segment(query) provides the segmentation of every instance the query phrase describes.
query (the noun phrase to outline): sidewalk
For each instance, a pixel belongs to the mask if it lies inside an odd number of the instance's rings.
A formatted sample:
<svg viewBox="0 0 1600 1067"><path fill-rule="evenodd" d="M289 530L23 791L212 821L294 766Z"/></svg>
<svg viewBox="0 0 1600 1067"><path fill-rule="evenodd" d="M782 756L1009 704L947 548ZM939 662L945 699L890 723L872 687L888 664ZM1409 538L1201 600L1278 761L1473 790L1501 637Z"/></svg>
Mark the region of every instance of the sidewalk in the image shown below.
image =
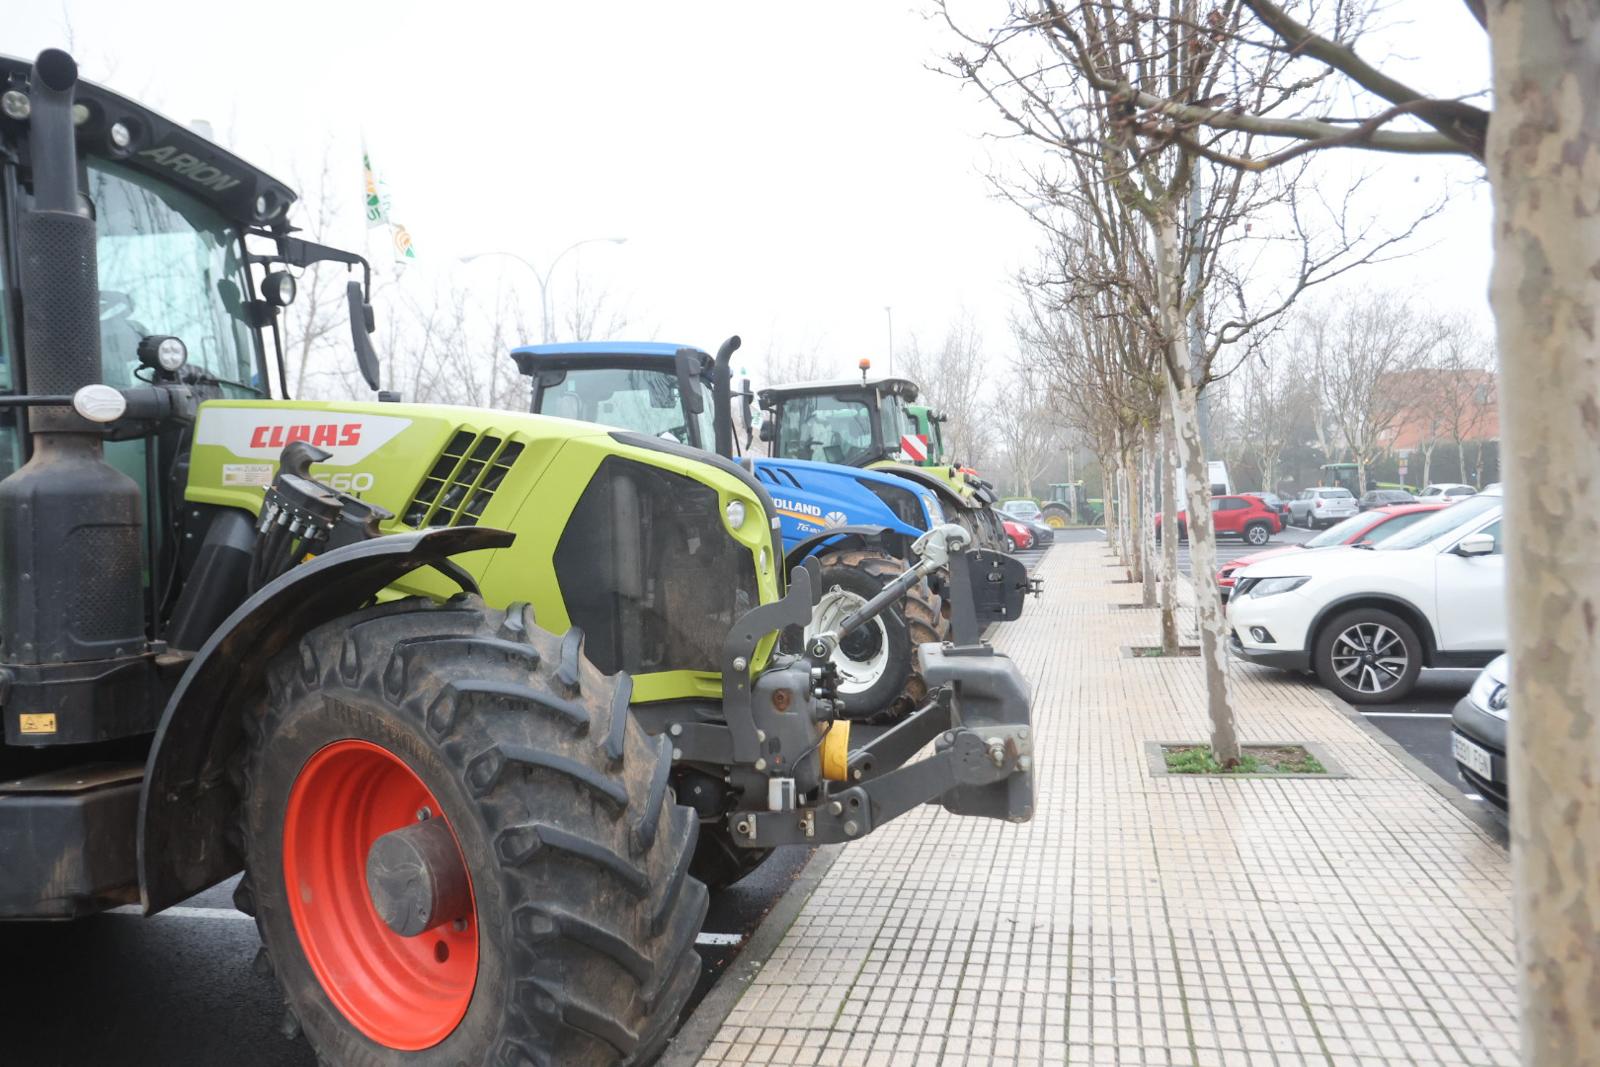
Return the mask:
<svg viewBox="0 0 1600 1067"><path fill-rule="evenodd" d="M1039 800L1035 821L1022 826L917 811L843 851L711 1043L702 1062L710 1064L1193 1064L1515 1064L1515 985L1507 855L1503 849L1305 681L1235 664L1235 689L1244 741L1319 741L1350 778L1229 781L1152 776L1144 742L1202 740L1207 734L1200 661L1123 658L1121 646L1158 641L1158 613L1113 607L1139 598L1099 543L1057 545L1038 570L1047 592L996 640L1034 683Z"/></svg>

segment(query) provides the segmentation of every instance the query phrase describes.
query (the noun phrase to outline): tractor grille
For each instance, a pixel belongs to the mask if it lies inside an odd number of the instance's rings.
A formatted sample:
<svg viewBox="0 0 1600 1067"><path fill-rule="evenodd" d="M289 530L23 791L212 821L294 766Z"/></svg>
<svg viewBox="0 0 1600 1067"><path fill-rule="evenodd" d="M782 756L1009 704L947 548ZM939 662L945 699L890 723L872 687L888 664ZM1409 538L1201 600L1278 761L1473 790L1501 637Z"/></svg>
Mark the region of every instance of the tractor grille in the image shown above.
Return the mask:
<svg viewBox="0 0 1600 1067"><path fill-rule="evenodd" d="M462 430L455 433L426 476L403 514L403 523L414 528L476 525L487 505L522 451L523 444L488 434L476 434Z"/></svg>

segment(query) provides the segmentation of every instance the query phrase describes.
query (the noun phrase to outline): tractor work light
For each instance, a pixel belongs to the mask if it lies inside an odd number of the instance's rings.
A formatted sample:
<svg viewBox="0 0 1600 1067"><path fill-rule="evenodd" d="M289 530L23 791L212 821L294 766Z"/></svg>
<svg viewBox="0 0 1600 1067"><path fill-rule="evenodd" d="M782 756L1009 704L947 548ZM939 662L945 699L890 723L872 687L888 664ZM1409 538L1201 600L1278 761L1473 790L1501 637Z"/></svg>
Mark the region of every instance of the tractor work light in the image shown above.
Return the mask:
<svg viewBox="0 0 1600 1067"><path fill-rule="evenodd" d="M72 406L79 415L92 422L105 424L115 421L125 413L127 406L126 399L120 391L113 387L103 384L91 384L82 387L73 395Z"/></svg>
<svg viewBox="0 0 1600 1067"><path fill-rule="evenodd" d="M26 120L31 113L31 104L26 94L21 91L13 89L0 94L0 110L6 117L19 121Z"/></svg>
<svg viewBox="0 0 1600 1067"><path fill-rule="evenodd" d="M178 337L153 335L144 338L140 341L137 351L140 360L147 366L169 373L174 373L187 362L187 347Z"/></svg>
<svg viewBox="0 0 1600 1067"><path fill-rule="evenodd" d="M132 144L132 132L125 123L119 121L111 124L108 133L110 142L116 149L125 150Z"/></svg>
<svg viewBox="0 0 1600 1067"><path fill-rule="evenodd" d="M735 530L741 528L746 518L747 510L745 504L738 500L732 500L726 506L726 514L728 525Z"/></svg>

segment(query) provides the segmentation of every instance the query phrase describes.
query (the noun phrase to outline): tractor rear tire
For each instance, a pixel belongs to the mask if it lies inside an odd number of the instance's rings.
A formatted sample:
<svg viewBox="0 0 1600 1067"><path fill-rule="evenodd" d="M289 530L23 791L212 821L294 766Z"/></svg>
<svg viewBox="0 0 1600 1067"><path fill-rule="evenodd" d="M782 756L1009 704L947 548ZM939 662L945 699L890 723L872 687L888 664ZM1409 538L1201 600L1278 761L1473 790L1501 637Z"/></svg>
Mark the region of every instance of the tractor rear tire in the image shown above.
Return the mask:
<svg viewBox="0 0 1600 1067"><path fill-rule="evenodd" d="M1053 502L1044 504L1041 508L1042 521L1053 528L1058 530L1066 528L1072 524L1072 517L1071 510L1065 505Z"/></svg>
<svg viewBox="0 0 1600 1067"><path fill-rule="evenodd" d="M282 983L287 1006L286 1033L303 1032L322 1063L398 1067L456 1067L461 1064L644 1064L659 1054L701 972L694 942L707 909L706 889L689 875L699 821L669 790L670 745L645 735L628 711L630 679L603 675L581 655L581 633L559 638L537 628L524 605L497 612L464 595L442 605L412 599L365 609L314 630L270 664L267 695L245 718L241 810L247 873L234 899L255 920L264 945L262 961ZM414 841L421 832L433 843L426 877L400 881L389 896L368 887L375 842ZM407 937L394 924L420 899L414 926L434 925Z"/></svg>
<svg viewBox="0 0 1600 1067"><path fill-rule="evenodd" d="M864 626L860 641L880 642L888 657L872 684L849 692L839 692L845 718L873 723L894 722L922 705L929 691L915 653L919 644L942 641L950 626L942 611L942 600L924 579L915 584L902 599ZM908 567L906 562L871 550L848 550L821 555L823 598L836 591L865 603ZM841 653L848 655L852 641L849 635L841 645Z"/></svg>

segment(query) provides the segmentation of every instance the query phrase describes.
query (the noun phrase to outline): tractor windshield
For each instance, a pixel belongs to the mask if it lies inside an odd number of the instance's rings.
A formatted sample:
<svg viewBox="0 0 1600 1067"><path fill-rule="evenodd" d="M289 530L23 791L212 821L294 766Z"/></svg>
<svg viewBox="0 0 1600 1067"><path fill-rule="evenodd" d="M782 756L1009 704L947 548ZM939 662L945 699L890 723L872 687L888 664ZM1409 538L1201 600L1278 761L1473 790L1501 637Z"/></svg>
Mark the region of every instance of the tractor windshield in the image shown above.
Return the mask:
<svg viewBox="0 0 1600 1067"><path fill-rule="evenodd" d="M95 206L99 270L103 381L120 389L134 385L138 342L147 335L175 335L187 345L190 364L222 382L225 395L247 398L267 391L256 361L255 336L244 316L249 294L238 229L200 201L177 189L153 181L111 161L93 157L88 164L90 196Z"/></svg>
<svg viewBox="0 0 1600 1067"><path fill-rule="evenodd" d="M793 396L784 400L775 453L779 457L857 466L876 457L880 447L874 439L871 410L867 401L858 395L837 395L814 394Z"/></svg>
<svg viewBox="0 0 1600 1067"><path fill-rule="evenodd" d="M677 374L636 368L600 367L592 369L568 368L560 383L538 387L534 409L537 413L613 426L706 449L714 447L714 406L708 389L704 392L700 413L687 412L680 396Z"/></svg>

